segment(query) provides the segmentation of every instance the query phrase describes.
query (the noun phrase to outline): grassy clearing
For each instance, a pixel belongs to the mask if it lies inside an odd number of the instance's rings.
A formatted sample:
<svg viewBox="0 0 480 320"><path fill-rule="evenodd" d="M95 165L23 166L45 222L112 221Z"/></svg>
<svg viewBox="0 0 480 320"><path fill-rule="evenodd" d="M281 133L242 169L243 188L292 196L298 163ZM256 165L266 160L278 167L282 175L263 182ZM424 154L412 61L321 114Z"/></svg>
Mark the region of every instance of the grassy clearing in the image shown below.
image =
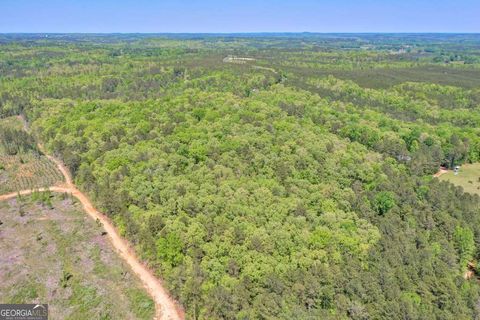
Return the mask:
<svg viewBox="0 0 480 320"><path fill-rule="evenodd" d="M145 291L141 284L117 255L106 237L102 235L103 229L83 213L80 205L66 196L56 195L51 198L52 206L33 201L31 197L24 197L6 202L0 203L0 249L0 261L9 261L0 265L0 296L3 303L49 303L51 319L152 319L154 312L154 304Z"/></svg>
<svg viewBox="0 0 480 320"><path fill-rule="evenodd" d="M461 186L465 192L473 194L480 194L480 162L475 164L466 164L462 166L460 170L458 175L454 175L453 171L449 171L448 173L444 174L440 177L440 180L448 181L458 186Z"/></svg>

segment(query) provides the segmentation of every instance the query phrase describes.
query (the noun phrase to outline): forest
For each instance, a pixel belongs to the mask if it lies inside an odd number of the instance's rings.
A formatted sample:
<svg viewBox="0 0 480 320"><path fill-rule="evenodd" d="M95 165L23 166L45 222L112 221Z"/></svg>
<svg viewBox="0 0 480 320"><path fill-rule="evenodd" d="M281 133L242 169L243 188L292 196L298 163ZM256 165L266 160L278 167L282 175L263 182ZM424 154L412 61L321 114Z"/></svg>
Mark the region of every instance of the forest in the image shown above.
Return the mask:
<svg viewBox="0 0 480 320"><path fill-rule="evenodd" d="M137 253L156 273L185 310L187 319L480 319L480 281L464 277L468 264L475 266L480 257L480 196L432 176L443 166L450 169L458 165L480 162L480 35L468 34L306 34L102 35L0 35L0 118L23 115L28 120L34 136L23 134L20 128L0 126L0 151L12 156L22 152L38 153L33 140L39 141L70 168L76 183L134 246Z"/></svg>

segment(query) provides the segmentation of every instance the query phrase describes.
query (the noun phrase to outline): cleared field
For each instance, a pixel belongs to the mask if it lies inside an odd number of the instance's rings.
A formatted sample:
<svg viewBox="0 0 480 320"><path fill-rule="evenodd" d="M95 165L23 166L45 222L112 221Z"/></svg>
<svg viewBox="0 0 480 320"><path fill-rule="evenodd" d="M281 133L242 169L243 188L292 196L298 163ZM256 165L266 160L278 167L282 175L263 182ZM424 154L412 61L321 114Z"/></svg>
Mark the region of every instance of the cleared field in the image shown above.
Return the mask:
<svg viewBox="0 0 480 320"><path fill-rule="evenodd" d="M0 130L14 130L14 135L19 136L20 133L24 134L27 139L24 141L25 145L17 151L15 147L8 153L5 147L8 143L5 139L0 141L0 194L28 189L47 187L63 181L62 175L57 169L54 164L36 150L34 139L23 131L23 124L18 117L9 117L0 120ZM9 144L20 143L17 141ZM28 148L28 152L23 150Z"/></svg>
<svg viewBox="0 0 480 320"><path fill-rule="evenodd" d="M8 155L0 155L0 194L28 189L47 187L62 181L62 176L53 163L51 163L46 157L28 153L30 154L16 155L12 156Z"/></svg>
<svg viewBox="0 0 480 320"><path fill-rule="evenodd" d="M44 194L36 198L42 198L43 202L33 200L35 196L16 199L0 203L0 289L0 295L3 303L49 303L50 318L55 319L152 319L154 314L154 304L136 277L116 254L106 236L102 235L103 229L83 213L80 205L66 196Z"/></svg>
<svg viewBox="0 0 480 320"><path fill-rule="evenodd" d="M473 194L480 194L480 162L475 164L466 164L462 166L458 174L459 175L454 175L453 171L447 171L449 172L444 174L438 179L448 181L454 184L463 188L465 192Z"/></svg>
<svg viewBox="0 0 480 320"><path fill-rule="evenodd" d="M3 128L8 128L13 129L20 130L23 128L23 124L19 117L11 116L13 117L0 118L0 126Z"/></svg>

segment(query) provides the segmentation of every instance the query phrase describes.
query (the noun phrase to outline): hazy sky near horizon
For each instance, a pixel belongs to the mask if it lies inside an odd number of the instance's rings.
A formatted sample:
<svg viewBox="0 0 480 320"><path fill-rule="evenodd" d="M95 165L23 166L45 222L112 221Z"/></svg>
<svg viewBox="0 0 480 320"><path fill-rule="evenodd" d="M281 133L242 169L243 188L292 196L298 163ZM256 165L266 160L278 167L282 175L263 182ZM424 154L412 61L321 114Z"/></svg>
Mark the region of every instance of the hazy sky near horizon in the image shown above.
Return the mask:
<svg viewBox="0 0 480 320"><path fill-rule="evenodd" d="M204 1L196 0L183 1L121 0L0 0L0 32L99 32L103 33L116 32L261 32L456 32L480 32L480 0L316 0L268 0L264 1L246 0L208 0Z"/></svg>

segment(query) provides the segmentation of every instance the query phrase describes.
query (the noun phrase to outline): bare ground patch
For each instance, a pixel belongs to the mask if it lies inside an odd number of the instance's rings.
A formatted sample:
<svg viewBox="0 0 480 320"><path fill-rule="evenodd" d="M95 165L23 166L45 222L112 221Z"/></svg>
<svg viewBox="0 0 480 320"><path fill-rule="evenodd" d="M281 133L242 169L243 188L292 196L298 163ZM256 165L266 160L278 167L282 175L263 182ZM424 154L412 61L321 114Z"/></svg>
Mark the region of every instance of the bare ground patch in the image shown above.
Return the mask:
<svg viewBox="0 0 480 320"><path fill-rule="evenodd" d="M19 200L13 199L0 204L0 286L1 303L49 303L51 319L151 319L154 314L154 303L146 293L141 284L115 252L108 241L101 235L103 229L82 212L81 206L74 200L62 195L57 195L52 198L52 206L33 202L30 197L23 197Z"/></svg>

